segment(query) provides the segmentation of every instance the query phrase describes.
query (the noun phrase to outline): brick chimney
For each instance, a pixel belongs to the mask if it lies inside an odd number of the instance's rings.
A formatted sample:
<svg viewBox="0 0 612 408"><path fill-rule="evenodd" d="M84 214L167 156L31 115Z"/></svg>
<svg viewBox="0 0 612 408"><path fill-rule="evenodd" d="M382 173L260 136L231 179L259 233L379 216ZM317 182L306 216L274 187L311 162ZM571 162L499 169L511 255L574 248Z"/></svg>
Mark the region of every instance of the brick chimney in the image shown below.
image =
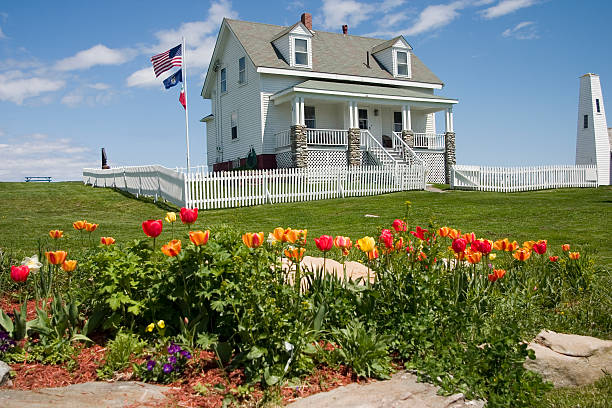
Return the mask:
<svg viewBox="0 0 612 408"><path fill-rule="evenodd" d="M312 17L310 13L303 13L301 16L301 22L310 30L312 30Z"/></svg>
<svg viewBox="0 0 612 408"><path fill-rule="evenodd" d="M342 25L342 31L344 35L347 35L348 31L348 25L344 24L346 25Z"/></svg>

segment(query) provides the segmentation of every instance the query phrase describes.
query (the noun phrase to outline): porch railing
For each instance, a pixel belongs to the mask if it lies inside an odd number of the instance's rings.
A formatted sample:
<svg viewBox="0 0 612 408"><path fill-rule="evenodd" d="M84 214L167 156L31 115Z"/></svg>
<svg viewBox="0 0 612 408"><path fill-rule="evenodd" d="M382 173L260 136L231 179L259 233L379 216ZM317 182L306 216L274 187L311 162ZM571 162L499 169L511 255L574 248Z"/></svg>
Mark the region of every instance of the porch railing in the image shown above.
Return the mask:
<svg viewBox="0 0 612 408"><path fill-rule="evenodd" d="M281 149L286 148L290 146L290 131L291 130L287 129L276 133L275 132L276 146L277 149Z"/></svg>
<svg viewBox="0 0 612 408"><path fill-rule="evenodd" d="M445 149L445 134L427 133L414 133L414 148L439 149Z"/></svg>
<svg viewBox="0 0 612 408"><path fill-rule="evenodd" d="M319 129L313 128L314 129L306 128L307 138L307 144L324 145L336 146L343 145L347 145L348 137L348 130L338 129Z"/></svg>
<svg viewBox="0 0 612 408"><path fill-rule="evenodd" d="M405 163L412 165L412 164L425 165L424 161L420 158L418 156L402 138L400 132L392 132L392 147L394 151L398 152L403 159Z"/></svg>
<svg viewBox="0 0 612 408"><path fill-rule="evenodd" d="M374 156L374 158L380 162L380 165L386 166L398 164L398 161L394 159L391 155L372 135L369 130L361 130L360 144L363 149L367 151Z"/></svg>

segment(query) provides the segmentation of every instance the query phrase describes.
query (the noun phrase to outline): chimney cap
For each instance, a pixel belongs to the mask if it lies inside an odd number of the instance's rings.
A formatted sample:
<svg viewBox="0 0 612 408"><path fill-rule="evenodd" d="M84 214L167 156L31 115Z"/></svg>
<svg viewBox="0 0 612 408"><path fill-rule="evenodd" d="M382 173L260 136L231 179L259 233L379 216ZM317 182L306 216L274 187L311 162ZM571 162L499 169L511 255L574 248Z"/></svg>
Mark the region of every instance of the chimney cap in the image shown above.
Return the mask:
<svg viewBox="0 0 612 408"><path fill-rule="evenodd" d="M342 25L342 31L345 36L348 32L348 26L349 25L346 24Z"/></svg>

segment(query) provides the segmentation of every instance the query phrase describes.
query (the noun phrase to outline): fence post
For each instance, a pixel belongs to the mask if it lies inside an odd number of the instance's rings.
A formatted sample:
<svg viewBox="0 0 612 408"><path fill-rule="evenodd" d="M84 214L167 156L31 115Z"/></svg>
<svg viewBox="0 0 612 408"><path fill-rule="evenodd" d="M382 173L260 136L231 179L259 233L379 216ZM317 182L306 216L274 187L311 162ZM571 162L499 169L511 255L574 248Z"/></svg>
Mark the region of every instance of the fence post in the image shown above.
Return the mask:
<svg viewBox="0 0 612 408"><path fill-rule="evenodd" d="M268 172L266 171L264 171L263 176L264 174L263 181L263 185L267 203L270 204L272 204L272 198L268 188Z"/></svg>
<svg viewBox="0 0 612 408"><path fill-rule="evenodd" d="M338 195L340 198L344 198L344 190L342 186L342 171L340 167L338 171L337 181L337 185Z"/></svg>

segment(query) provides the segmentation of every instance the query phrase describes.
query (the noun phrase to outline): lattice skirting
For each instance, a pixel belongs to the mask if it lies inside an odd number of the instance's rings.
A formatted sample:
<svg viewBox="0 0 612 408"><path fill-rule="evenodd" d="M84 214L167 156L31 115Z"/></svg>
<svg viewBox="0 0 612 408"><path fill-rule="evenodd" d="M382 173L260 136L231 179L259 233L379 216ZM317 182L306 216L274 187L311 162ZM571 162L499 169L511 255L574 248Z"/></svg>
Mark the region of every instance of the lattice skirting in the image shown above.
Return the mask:
<svg viewBox="0 0 612 408"><path fill-rule="evenodd" d="M373 158L369 152L362 150L361 152L362 156L361 165L364 166L374 166L378 165L378 162Z"/></svg>
<svg viewBox="0 0 612 408"><path fill-rule="evenodd" d="M426 168L428 173L426 182L431 183L445 183L445 172L444 153L437 153L415 152L419 158L421 158L425 162Z"/></svg>
<svg viewBox="0 0 612 408"><path fill-rule="evenodd" d="M277 168L289 168L293 167L292 151L287 151L276 154L276 158Z"/></svg>
<svg viewBox="0 0 612 408"><path fill-rule="evenodd" d="M347 164L347 152L344 150L314 150L308 149L308 167L345 167Z"/></svg>

